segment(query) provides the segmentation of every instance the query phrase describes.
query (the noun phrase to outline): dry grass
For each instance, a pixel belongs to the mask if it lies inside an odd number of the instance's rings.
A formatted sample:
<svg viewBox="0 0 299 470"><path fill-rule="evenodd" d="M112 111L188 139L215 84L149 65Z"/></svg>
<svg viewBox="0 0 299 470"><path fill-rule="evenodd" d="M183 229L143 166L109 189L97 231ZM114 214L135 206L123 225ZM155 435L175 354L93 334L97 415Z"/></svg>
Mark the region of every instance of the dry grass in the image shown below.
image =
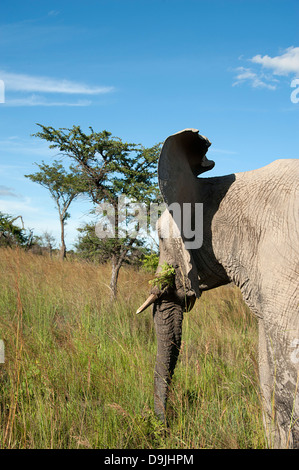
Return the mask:
<svg viewBox="0 0 299 470"><path fill-rule="evenodd" d="M72 261L61 262L57 260L8 249L1 249L0 298L0 337L5 343L5 363L0 365L0 447L5 448L257 448L265 447L259 398L256 359L257 328L255 320L243 303L238 289L228 286L205 293L192 311L185 315L182 349L169 399L170 427L166 434L153 415L153 373L156 347L154 330L150 309L136 317L135 312L148 293L150 275L127 268L121 269L118 301L112 305L109 300L110 267Z"/></svg>

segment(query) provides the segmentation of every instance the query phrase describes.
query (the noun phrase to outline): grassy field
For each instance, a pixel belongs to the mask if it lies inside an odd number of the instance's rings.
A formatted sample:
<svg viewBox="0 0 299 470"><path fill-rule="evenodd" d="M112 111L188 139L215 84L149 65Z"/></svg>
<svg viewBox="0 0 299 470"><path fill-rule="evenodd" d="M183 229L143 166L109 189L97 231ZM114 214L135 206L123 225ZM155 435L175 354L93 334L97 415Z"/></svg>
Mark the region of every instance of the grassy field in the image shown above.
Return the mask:
<svg viewBox="0 0 299 470"><path fill-rule="evenodd" d="M71 261L62 262L58 260L8 249L0 249L0 336L5 346L5 363L0 365L0 448L97 448L133 449L257 448L265 447L258 387L258 375L256 359L257 337L257 323L245 305L237 288L226 286L204 294L190 313L185 314L182 349L169 398L169 428L166 432L153 415L153 373L156 350L156 343L151 308L138 316L134 312L148 295L150 275L126 267L121 270L119 285L119 300L112 305L109 300L110 267Z"/></svg>

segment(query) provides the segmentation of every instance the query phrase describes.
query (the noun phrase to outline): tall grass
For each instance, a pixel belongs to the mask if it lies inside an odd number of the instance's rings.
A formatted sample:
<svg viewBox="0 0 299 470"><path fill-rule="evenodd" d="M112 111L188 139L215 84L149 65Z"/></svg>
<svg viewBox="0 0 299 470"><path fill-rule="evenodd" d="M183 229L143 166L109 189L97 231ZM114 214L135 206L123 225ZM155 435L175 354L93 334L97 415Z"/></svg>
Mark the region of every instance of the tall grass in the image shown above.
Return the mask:
<svg viewBox="0 0 299 470"><path fill-rule="evenodd" d="M110 267L72 261L61 262L55 259L29 254L19 250L1 249L0 296L0 337L5 343L5 363L0 365L0 448L260 448L265 446L259 397L256 358L257 328L256 321L245 306L237 289L229 285L204 294L191 312L185 315L182 348L169 398L169 428L165 431L153 414L153 373L156 350L155 333L150 309L138 316L134 313L148 294L150 275L127 268L121 269L118 301L113 304L109 301L109 286Z"/></svg>

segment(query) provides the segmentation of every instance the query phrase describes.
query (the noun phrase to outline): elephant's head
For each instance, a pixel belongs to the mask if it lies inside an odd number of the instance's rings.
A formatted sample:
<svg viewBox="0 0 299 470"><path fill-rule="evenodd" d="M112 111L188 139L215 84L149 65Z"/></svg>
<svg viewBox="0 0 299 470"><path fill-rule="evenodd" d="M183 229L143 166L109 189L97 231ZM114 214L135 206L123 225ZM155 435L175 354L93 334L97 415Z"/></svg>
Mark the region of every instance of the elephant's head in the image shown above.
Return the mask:
<svg viewBox="0 0 299 470"><path fill-rule="evenodd" d="M294 448L299 445L299 430L297 425L299 413L299 401L293 400L298 394L298 370L289 352L298 339L298 258L297 254L298 224L294 215L298 207L298 160L279 160L257 170L210 178L196 176L214 167L214 162L207 159L205 155L211 143L192 128L170 136L165 142L160 156L158 172L160 189L167 208L158 222L160 253L158 275L164 264L172 266L173 279L167 284L154 287L148 300L140 307L139 312L152 303L157 337L157 354L155 372L155 412L164 422L168 388L178 357L181 341L183 312L191 309L202 291L233 282L239 287L247 304L259 318L260 342L259 350L261 387L265 401L265 418L272 435L273 419L273 403L275 401L276 429L274 437L279 446L291 444ZM198 204L203 205L202 222L202 243L198 246L190 245L191 234L196 232L201 221L197 217Z"/></svg>
<svg viewBox="0 0 299 470"><path fill-rule="evenodd" d="M201 294L199 287L197 267L192 258L192 250L186 249L186 235L182 229L184 222L184 210L188 202L189 225L195 224L195 204L198 200L198 193L199 189L197 175L198 175L214 167L214 162L206 159L206 152L211 144L207 138L199 135L197 130L188 129L171 136L164 143L159 160L158 173L160 190L167 208L157 223L160 245L160 258L157 273L158 277L164 263L174 267L175 273L173 284L159 288L154 286L148 299L137 311L138 314L154 302L153 313L157 336L157 354L155 372L155 412L164 422L168 387L177 361L181 342L183 312L191 310L197 297ZM171 207L175 203L179 209L175 216Z"/></svg>

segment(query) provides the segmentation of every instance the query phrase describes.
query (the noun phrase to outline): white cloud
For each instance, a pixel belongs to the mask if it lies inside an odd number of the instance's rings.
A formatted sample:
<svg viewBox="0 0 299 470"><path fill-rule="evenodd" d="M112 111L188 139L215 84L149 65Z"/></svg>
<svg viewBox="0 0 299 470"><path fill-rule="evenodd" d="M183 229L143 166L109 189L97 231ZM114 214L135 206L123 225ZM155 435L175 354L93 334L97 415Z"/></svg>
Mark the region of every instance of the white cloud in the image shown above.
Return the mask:
<svg viewBox="0 0 299 470"><path fill-rule="evenodd" d="M21 215L24 223L25 229L33 229L34 234L40 235L46 231L51 232L59 241L60 227L57 210L49 206L45 208L40 207L31 197L24 197L18 200L10 200L0 199L0 212L14 216Z"/></svg>
<svg viewBox="0 0 299 470"><path fill-rule="evenodd" d="M45 232L48 232L55 237L58 247L60 244L60 226L58 213L53 203L50 198L46 206L40 206L38 201L34 198L29 197L25 197L21 200L7 200L1 197L0 193L0 212L16 217L16 216L21 215L24 223L25 229L33 229L34 235L41 235ZM65 238L68 249L71 249L73 244L78 236L77 228L94 219L86 211L86 207L81 205L79 209L71 208L71 217L67 222L65 229Z"/></svg>
<svg viewBox="0 0 299 470"><path fill-rule="evenodd" d="M34 76L23 74L9 73L4 71L0 71L0 78L4 81L6 90L26 92L36 92L55 93L72 94L95 95L108 93L112 91L114 87L92 86L77 82L64 79L57 79L48 77Z"/></svg>
<svg viewBox="0 0 299 470"><path fill-rule="evenodd" d="M50 149L47 143L39 139L33 137L29 138L21 138L12 136L5 139L0 139L0 181L7 186L11 186L18 187L21 181L23 182L28 180L24 178L24 174L29 174L36 170L36 166L32 163L35 161L39 161L42 159L52 159L57 157L57 149Z"/></svg>
<svg viewBox="0 0 299 470"><path fill-rule="evenodd" d="M260 54L255 56L251 59L250 58L251 62L262 65L262 67L268 69L272 70L274 74L279 75L285 75L294 74L299 76L299 47L293 47L293 46L286 49L286 51L282 54L277 56L271 57L267 55L261 56Z"/></svg>
<svg viewBox="0 0 299 470"><path fill-rule="evenodd" d="M60 11L56 10L52 10L48 12L48 16L58 16L60 13Z"/></svg>
<svg viewBox="0 0 299 470"><path fill-rule="evenodd" d="M30 213L34 213L38 212L38 208L32 206L32 199L29 197L24 197L26 198L15 200L8 200L0 199L0 211L5 213L14 214L12 215L19 214Z"/></svg>
<svg viewBox="0 0 299 470"><path fill-rule="evenodd" d="M299 47L293 47L293 46L286 49L282 54L272 57L265 55L263 56L259 54L246 61L254 65L247 67L242 66L235 69L237 73L233 86L239 85L243 83L248 83L254 88L266 88L270 90L275 90L279 82L278 76L285 76L294 75L299 77ZM239 56L239 60L245 60L243 56ZM262 66L262 70L261 68L257 66Z"/></svg>
<svg viewBox="0 0 299 470"><path fill-rule="evenodd" d="M20 197L14 192L13 188L8 187L4 185L0 185L0 196L5 196L14 197Z"/></svg>
<svg viewBox="0 0 299 470"><path fill-rule="evenodd" d="M259 74L253 71L252 69L243 67L239 67L235 70L240 73L238 73L235 78L235 81L233 82L233 86L236 86L248 81L253 88L266 88L270 90L275 90L277 85L272 83L278 81L271 77L264 74Z"/></svg>
<svg viewBox="0 0 299 470"><path fill-rule="evenodd" d="M40 96L36 95L30 95L30 96L22 98L9 99L5 102L5 106L11 106L9 107L20 106L61 106L76 107L89 106L92 102L89 100L79 100L75 102L55 101L50 101Z"/></svg>
<svg viewBox="0 0 299 470"><path fill-rule="evenodd" d="M40 94L53 94L70 96L71 95L77 95L92 96L109 93L113 91L114 87L93 86L83 83L64 79L60 79L42 76L35 76L23 74L12 73L0 70L0 79L3 83L5 88L5 99L2 100L6 106L62 106L75 107L90 106L91 100L81 99L69 101L65 99L61 101L58 99L48 99Z"/></svg>

